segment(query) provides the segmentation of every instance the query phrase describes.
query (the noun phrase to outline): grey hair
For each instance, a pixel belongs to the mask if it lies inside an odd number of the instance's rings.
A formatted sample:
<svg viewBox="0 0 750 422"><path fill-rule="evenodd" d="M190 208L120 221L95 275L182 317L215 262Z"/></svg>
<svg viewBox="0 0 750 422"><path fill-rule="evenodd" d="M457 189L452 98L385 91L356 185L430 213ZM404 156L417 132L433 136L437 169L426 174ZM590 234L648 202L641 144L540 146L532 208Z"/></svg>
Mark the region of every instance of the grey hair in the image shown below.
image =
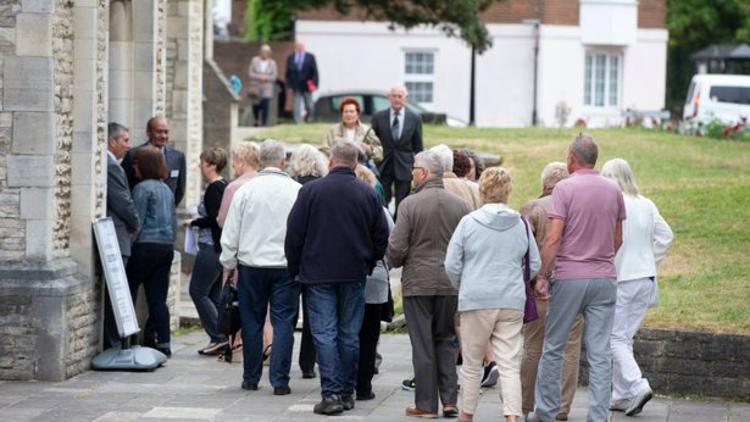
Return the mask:
<svg viewBox="0 0 750 422"><path fill-rule="evenodd" d="M545 193L550 193L557 183L569 176L566 164L561 162L550 162L543 168L541 175L541 182L542 188Z"/></svg>
<svg viewBox="0 0 750 422"><path fill-rule="evenodd" d="M389 89L388 93L389 95L395 91L402 91L404 94L404 96L408 96L408 92L407 88L403 85L394 85Z"/></svg>
<svg viewBox="0 0 750 422"><path fill-rule="evenodd" d="M618 186L623 193L635 196L639 195L639 190L632 170L627 161L620 158L616 158L606 162L602 168L602 175L616 182Z"/></svg>
<svg viewBox="0 0 750 422"><path fill-rule="evenodd" d="M274 139L266 139L260 146L260 162L263 167L278 166L285 158L285 151L284 144Z"/></svg>
<svg viewBox="0 0 750 422"><path fill-rule="evenodd" d="M129 129L123 125L116 122L110 122L108 125L108 140L118 139L121 135L123 131L129 131Z"/></svg>
<svg viewBox="0 0 750 422"><path fill-rule="evenodd" d="M580 133L570 145L569 152L576 157L580 164L584 165L588 165L592 167L595 165L598 157L598 147L592 135Z"/></svg>
<svg viewBox="0 0 750 422"><path fill-rule="evenodd" d="M357 165L359 152L360 150L358 146L351 142L343 142L335 144L331 149L330 154L331 159L341 163L347 165L353 169Z"/></svg>
<svg viewBox="0 0 750 422"><path fill-rule="evenodd" d="M302 144L292 153L289 163L289 174L293 177L311 176L318 177L324 177L328 172L326 157L316 148L308 144Z"/></svg>
<svg viewBox="0 0 750 422"><path fill-rule="evenodd" d="M451 172L453 169L453 152L446 144L441 144L431 148L430 151L434 152L439 158L442 164L443 168L443 172Z"/></svg>
<svg viewBox="0 0 750 422"><path fill-rule="evenodd" d="M415 159L415 163L419 163L431 175L438 178L442 178L444 173L444 169L443 162L441 158L437 153L430 149L431 150L426 150L416 154Z"/></svg>

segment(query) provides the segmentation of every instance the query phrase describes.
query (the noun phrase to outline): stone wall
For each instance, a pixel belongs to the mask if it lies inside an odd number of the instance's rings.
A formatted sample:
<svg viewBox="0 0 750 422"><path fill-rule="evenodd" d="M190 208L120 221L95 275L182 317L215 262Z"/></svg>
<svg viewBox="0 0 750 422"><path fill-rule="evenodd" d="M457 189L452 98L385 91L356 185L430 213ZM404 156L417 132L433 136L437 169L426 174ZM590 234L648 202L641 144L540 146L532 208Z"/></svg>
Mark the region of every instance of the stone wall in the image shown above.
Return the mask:
<svg viewBox="0 0 750 422"><path fill-rule="evenodd" d="M668 395L695 395L736 399L747 398L750 393L750 364L747 359L750 354L750 336L731 335L644 328L638 331L633 347L635 358L655 392ZM581 361L581 383L585 385L587 381L587 364L584 351Z"/></svg>
<svg viewBox="0 0 750 422"><path fill-rule="evenodd" d="M56 148L55 163L55 190L54 194L56 205L54 210L53 243L55 257L64 257L69 255L71 204L71 184L72 180L71 161L73 126L73 92L74 88L73 71L73 0L58 0L52 26L52 54L55 62L54 85L55 131Z"/></svg>
<svg viewBox="0 0 750 422"><path fill-rule="evenodd" d="M25 254L25 248L26 226L24 221L19 219L20 215L20 189L9 187L7 181L7 154L11 153L13 128L13 113L2 107L5 87L3 82L0 86L0 261L22 259ZM0 79L4 81L3 71L5 58L15 54L16 44L16 16L21 10L20 0L0 2Z"/></svg>

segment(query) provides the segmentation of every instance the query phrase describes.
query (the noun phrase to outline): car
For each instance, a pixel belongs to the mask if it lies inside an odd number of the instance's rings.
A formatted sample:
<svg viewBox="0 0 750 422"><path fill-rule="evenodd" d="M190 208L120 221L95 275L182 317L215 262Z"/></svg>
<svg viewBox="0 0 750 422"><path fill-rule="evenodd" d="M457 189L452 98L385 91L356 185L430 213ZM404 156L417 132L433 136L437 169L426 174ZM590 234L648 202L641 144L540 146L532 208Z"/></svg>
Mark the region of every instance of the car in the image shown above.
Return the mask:
<svg viewBox="0 0 750 422"><path fill-rule="evenodd" d="M750 76L744 75L709 74L694 75L689 86L683 111L683 118L686 123L693 125L705 124L715 119L725 124L734 124L738 122L747 120L750 115Z"/></svg>
<svg viewBox="0 0 750 422"><path fill-rule="evenodd" d="M357 100L360 104L361 109L360 120L367 123L370 122L375 112L386 109L390 106L389 100L384 92L374 91L345 91L341 92L327 93L318 95L314 105L314 120L318 122L340 122L341 118L339 110L340 103L344 98L351 97ZM451 126L465 126L465 123L449 117L444 113L439 113L428 111L423 107L412 102L406 102L407 109L421 116L424 123L441 124L447 124Z"/></svg>

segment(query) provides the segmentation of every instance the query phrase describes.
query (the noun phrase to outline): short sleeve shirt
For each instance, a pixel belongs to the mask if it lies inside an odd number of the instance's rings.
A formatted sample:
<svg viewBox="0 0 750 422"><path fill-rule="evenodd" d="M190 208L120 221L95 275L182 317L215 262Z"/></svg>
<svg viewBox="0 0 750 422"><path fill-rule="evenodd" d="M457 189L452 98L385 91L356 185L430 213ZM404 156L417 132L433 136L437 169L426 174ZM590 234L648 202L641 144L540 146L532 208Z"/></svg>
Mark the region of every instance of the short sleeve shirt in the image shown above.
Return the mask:
<svg viewBox="0 0 750 422"><path fill-rule="evenodd" d="M561 220L565 222L560 248L557 254L555 270L553 278L557 280L591 278L616 278L614 241L616 224L626 218L623 196L615 183L601 176L596 170L577 170L568 178L558 183L552 192L552 205L547 217Z"/></svg>

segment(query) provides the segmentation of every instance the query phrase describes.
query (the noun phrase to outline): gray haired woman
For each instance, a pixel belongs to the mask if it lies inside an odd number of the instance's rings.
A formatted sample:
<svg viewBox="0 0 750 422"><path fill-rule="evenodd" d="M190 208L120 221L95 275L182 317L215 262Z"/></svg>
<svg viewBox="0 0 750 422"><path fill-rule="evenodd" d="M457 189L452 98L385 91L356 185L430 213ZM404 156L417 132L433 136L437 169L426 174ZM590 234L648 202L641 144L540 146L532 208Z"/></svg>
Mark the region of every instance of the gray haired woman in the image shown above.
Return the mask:
<svg viewBox="0 0 750 422"><path fill-rule="evenodd" d="M253 57L248 69L249 82L249 89L248 94L253 104L253 110L256 126L266 126L268 118L270 100L274 93L274 87L277 77L277 67L276 63L271 57L271 47L265 43L261 47L257 56Z"/></svg>
<svg viewBox="0 0 750 422"><path fill-rule="evenodd" d="M314 180L318 179L327 175L328 171L326 157L316 148L308 144L302 144L291 155L288 166L288 173L294 180L303 185ZM304 379L310 379L316 376L314 368L316 359L316 354L308 318L307 313L303 313L303 326L299 357L298 362ZM303 286L302 292L301 290L303 309L307 309L307 294Z"/></svg>
<svg viewBox="0 0 750 422"><path fill-rule="evenodd" d="M615 257L618 284L615 314L610 343L613 357L613 389L610 410L624 411L627 416L632 416L641 412L644 406L653 396L648 380L644 378L633 355L633 339L649 306L655 305L657 301L656 271L658 263L664 258L669 247L673 240L673 233L653 202L640 194L634 175L627 161L618 158L606 162L602 169L602 175L615 181L623 193L627 219L623 221L623 242Z"/></svg>

